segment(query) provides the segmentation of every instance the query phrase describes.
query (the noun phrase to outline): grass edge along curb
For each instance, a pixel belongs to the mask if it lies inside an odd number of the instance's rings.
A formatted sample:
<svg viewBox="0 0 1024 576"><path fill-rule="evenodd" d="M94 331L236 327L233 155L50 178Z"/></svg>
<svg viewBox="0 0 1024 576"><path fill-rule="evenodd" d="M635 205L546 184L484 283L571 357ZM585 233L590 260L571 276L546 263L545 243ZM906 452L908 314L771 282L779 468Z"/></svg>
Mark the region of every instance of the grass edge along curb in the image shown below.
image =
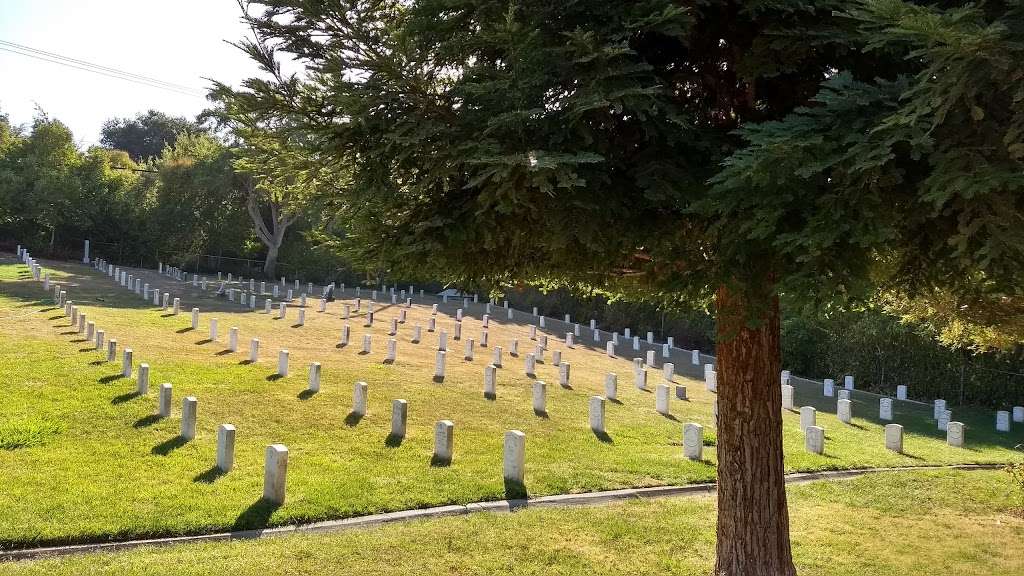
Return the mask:
<svg viewBox="0 0 1024 576"><path fill-rule="evenodd" d="M254 539L295 534L328 533L406 521L454 516L483 512L509 512L532 507L594 506L624 500L708 495L716 492L716 483L704 483L682 486L668 486L624 489L584 493L543 496L531 499L518 499L480 502L463 505L448 505L368 515L343 519L268 528L171 537L7 550L0 550L0 562L14 561L99 552L113 552L149 546L168 546L180 544ZM1001 469L1004 464L954 464L872 468L793 473L785 475L786 484L798 484L826 480L843 480L874 473L940 470L953 470L968 471Z"/></svg>

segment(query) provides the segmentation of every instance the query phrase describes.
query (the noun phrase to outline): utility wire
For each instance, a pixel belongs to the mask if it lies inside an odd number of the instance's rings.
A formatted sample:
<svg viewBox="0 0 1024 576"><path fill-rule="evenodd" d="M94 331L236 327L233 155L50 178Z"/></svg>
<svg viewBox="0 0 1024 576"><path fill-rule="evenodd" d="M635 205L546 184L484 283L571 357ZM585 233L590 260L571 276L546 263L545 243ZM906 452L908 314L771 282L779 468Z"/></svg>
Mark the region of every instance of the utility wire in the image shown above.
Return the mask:
<svg viewBox="0 0 1024 576"><path fill-rule="evenodd" d="M86 63L79 65L77 60L59 56L51 57L45 54L34 53L20 49L9 47L7 42L0 41L0 50L61 65L72 68L138 84L198 98L204 98L203 92L197 89L162 81L139 75Z"/></svg>
<svg viewBox="0 0 1024 576"><path fill-rule="evenodd" d="M173 83L155 78L129 72L115 68L104 66L81 60L11 42L0 39L0 45L3 45L20 50L58 59L87 67L94 68L121 75L135 78L143 81L155 83L187 91L192 91L201 93L202 91L196 88L180 84Z"/></svg>

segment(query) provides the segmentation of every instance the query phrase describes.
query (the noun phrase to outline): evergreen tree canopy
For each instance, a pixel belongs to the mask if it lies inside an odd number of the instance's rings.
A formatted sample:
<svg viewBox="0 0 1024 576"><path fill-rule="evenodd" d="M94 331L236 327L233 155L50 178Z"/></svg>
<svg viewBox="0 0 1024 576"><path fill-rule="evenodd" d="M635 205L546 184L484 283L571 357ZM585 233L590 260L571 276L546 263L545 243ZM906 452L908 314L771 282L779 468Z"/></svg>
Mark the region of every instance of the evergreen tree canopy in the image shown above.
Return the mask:
<svg viewBox="0 0 1024 576"><path fill-rule="evenodd" d="M826 301L885 290L910 293L931 287L976 289L979 283L1016 291L1024 252L1021 185L1024 178L1024 9L1021 2L908 2L904 0L704 2L571 0L566 2L470 0L267 0L245 5L256 39L239 44L270 74L235 91L221 84L214 92L229 117L247 120L326 170L351 171L351 178L337 191L353 248L403 274L489 282L538 281L576 283L679 300L705 301L714 296L718 315L719 423L718 574L792 574L781 457L777 294ZM303 76L282 74L277 53L289 54L307 67Z"/></svg>

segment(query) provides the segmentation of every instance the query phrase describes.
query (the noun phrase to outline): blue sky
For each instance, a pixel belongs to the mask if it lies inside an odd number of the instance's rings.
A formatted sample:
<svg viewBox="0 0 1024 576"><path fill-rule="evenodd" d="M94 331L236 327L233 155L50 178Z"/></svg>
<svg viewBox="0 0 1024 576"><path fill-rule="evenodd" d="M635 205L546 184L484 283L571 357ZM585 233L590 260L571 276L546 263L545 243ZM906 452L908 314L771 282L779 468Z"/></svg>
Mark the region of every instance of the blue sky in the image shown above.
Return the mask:
<svg viewBox="0 0 1024 576"><path fill-rule="evenodd" d="M202 77L210 77L235 85L242 79L258 73L254 64L224 40L236 41L249 31L239 20L240 10L234 0L0 0L0 40L10 42L202 90L209 84ZM208 105L205 99L162 90L38 60L0 50L0 109L16 124L31 122L37 104L52 117L59 119L71 128L77 141L84 147L98 142L101 124L108 118L131 116L151 108L175 115L193 116Z"/></svg>

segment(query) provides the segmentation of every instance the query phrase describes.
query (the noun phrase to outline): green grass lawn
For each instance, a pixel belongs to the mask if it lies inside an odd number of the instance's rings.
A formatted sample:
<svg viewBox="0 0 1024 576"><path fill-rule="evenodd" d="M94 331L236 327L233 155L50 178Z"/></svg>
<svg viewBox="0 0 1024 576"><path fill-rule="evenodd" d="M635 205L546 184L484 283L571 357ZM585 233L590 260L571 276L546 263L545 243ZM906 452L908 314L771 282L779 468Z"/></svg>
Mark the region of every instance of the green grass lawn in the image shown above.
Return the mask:
<svg viewBox="0 0 1024 576"><path fill-rule="evenodd" d="M171 317L87 266L47 262L47 269L96 324L151 367L151 391L147 397L134 396L135 381L118 377L121 362L109 363L71 328L40 284L28 279L27 267L5 260L0 271L0 470L4 471L0 502L0 546L23 546L257 527L435 505L505 498L501 469L503 432L518 428L527 434L526 490L532 495L709 481L715 477L715 451L707 447L703 463L682 458L681 423L700 422L710 431L712 396L701 382L676 377L689 388L690 401L673 401L671 419L655 412L653 393L633 388L630 360L605 356L604 346L567 348L553 339L549 346L572 364L572 389L559 388L556 366L539 363L537 377L548 382L548 415L538 417L531 408L531 379L523 373L523 356L533 348L526 324L492 320L491 347L519 338L520 358L505 356L495 401L482 397L483 373L492 349L478 347L474 361L462 360L462 343L450 340L445 382L432 382L436 336L424 330L422 344L409 343L412 324L426 324L430 304L417 303L400 329L398 362L383 364L387 322L397 311L381 304L372 330L352 319L352 345L336 347L342 324L340 301L320 315L310 299L305 327L294 327L295 309L285 321L211 298L211 294L148 272L145 281L168 288L183 299L183 315ZM795 412L784 414L786 464L789 471L942 463L1002 462L1012 457L1012 445L1024 442L1024 426L1009 434L996 435L992 411L953 408L955 418L969 424L967 449L950 448L930 418L930 408L896 402L896 420L906 426L905 455L885 450L875 397L855 393L855 425L842 425L834 415L834 399L823 399L816 387L801 387L798 402L817 404L828 437L825 456L806 453ZM290 448L287 503L276 509L260 504L264 448L279 441ZM597 438L587 427L588 397L602 393L605 372L618 372L620 402L607 405L608 438ZM217 424L233 423L238 429L235 469L221 477L213 471ZM430 466L434 423L443 418L455 421L455 459L450 467ZM199 434L193 442L178 443L180 402L188 394L199 399ZM387 445L392 399L409 401L409 433L400 446ZM369 382L369 413L362 420L349 419L354 382ZM174 384L173 417L156 419L156 388L164 381ZM313 360L324 364L321 393L306 396L306 367ZM291 351L291 376L274 380L278 349ZM482 304L464 322L464 338L480 338ZM246 365L249 337L261 338L261 361ZM438 326L451 332L456 304L448 304L438 316ZM240 353L225 351L230 326L240 328ZM220 341L207 341L207 318L220 318ZM191 306L200 306L204 318L198 331L189 330ZM359 354L363 333L374 334L373 353ZM660 381L660 370L650 371L650 386ZM673 358L678 365L688 361L689 354Z"/></svg>
<svg viewBox="0 0 1024 576"><path fill-rule="evenodd" d="M711 571L714 554L714 501L711 497L626 502L590 508L530 509L510 514L485 513L330 534L290 536L263 540L184 545L6 564L0 564L0 575L147 575L152 574L258 576L266 574L369 575L393 574L442 575L454 574L577 575L706 575ZM1024 525L1007 474L998 471L976 472L886 472L845 481L813 483L789 488L794 560L801 575L857 576L1018 575L1024 572Z"/></svg>

